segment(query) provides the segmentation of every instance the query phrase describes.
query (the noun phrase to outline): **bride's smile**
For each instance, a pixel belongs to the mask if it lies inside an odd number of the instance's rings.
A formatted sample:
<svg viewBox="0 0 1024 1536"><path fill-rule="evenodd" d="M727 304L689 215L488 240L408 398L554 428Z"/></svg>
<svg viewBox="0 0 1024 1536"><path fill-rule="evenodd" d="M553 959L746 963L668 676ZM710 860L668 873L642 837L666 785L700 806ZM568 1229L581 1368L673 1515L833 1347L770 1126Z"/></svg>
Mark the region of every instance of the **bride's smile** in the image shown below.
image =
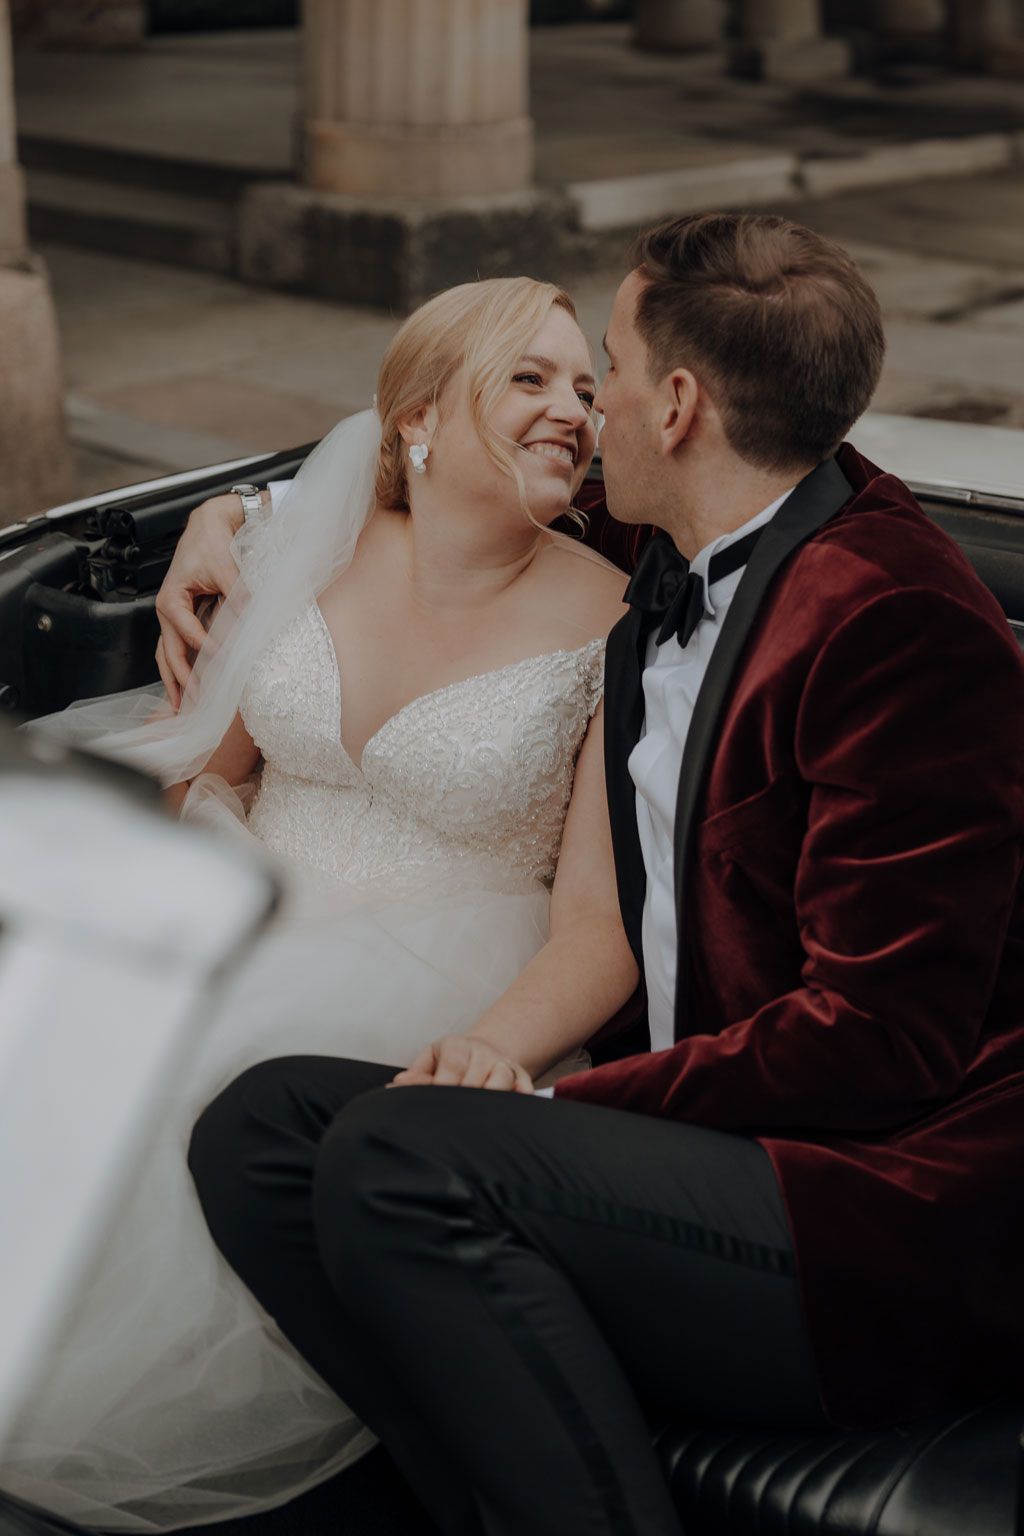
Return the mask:
<svg viewBox="0 0 1024 1536"><path fill-rule="evenodd" d="M576 449L575 444L563 443L545 440L521 445L528 451L543 457L549 457L562 464L568 465L570 469L576 464Z"/></svg>

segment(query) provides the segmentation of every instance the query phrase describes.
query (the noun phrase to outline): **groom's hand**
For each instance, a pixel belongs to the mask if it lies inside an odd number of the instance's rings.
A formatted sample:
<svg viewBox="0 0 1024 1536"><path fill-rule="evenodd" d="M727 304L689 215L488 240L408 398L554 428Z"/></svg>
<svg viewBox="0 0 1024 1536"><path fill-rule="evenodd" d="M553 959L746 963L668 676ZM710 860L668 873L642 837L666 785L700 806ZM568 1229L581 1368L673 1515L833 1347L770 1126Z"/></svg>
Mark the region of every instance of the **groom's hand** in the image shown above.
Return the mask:
<svg viewBox="0 0 1024 1536"><path fill-rule="evenodd" d="M450 1035L442 1038L424 1049L405 1070L397 1075L390 1086L407 1086L426 1085L474 1087L533 1094L533 1082L524 1068L484 1040L469 1035Z"/></svg>
<svg viewBox="0 0 1024 1536"><path fill-rule="evenodd" d="M229 494L208 499L192 512L155 601L161 632L156 654L158 668L172 707L178 708L190 675L193 655L203 644L206 633L195 609L203 597L227 594L239 574L230 550L231 540L243 521L240 496Z"/></svg>

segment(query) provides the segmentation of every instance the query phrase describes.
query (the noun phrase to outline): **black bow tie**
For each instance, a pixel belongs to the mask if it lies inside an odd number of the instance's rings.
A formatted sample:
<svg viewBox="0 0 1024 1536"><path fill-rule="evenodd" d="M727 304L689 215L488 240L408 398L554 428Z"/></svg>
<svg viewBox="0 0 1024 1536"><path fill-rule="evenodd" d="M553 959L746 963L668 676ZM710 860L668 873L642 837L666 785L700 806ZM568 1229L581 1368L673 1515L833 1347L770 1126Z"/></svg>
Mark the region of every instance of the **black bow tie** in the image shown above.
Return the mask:
<svg viewBox="0 0 1024 1536"><path fill-rule="evenodd" d="M647 633L660 621L657 642L659 646L674 633L683 647L687 645L704 612L704 579L690 571L689 564L666 535L652 538L645 548L625 592L625 602L646 614L644 628ZM714 555L708 565L708 586L745 565L763 530L759 527Z"/></svg>

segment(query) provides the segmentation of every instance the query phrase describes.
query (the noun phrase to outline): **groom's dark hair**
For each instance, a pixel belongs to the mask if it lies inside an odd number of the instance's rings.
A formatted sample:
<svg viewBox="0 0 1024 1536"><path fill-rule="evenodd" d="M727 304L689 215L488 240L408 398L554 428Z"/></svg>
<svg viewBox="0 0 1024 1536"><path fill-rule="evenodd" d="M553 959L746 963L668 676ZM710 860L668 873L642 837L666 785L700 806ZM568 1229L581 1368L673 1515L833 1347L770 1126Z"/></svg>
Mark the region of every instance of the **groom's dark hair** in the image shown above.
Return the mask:
<svg viewBox="0 0 1024 1536"><path fill-rule="evenodd" d="M678 366L696 373L718 408L728 441L736 453L759 467L776 471L818 463L831 456L869 403L881 371L885 345L879 301L852 258L839 245L782 217L759 214L696 214L670 221L639 236L630 253L631 264L646 282L636 309L636 326L647 347L651 377L661 378Z"/></svg>

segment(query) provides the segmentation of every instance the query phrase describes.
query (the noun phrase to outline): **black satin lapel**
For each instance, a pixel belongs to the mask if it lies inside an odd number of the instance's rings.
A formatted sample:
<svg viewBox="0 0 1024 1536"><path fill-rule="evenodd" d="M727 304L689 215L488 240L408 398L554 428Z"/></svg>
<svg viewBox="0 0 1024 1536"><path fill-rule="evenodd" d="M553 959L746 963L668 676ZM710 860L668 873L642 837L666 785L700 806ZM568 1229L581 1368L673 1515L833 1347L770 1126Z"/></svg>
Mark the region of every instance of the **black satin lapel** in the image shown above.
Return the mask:
<svg viewBox="0 0 1024 1536"><path fill-rule="evenodd" d="M703 790L730 683L765 594L783 561L803 542L843 507L853 494L853 489L835 460L826 460L800 482L764 531L752 553L729 608L698 693L684 751L677 796L674 835L674 869L678 941L675 1032L677 1040L683 1037L686 988L684 928L685 888L694 818Z"/></svg>
<svg viewBox="0 0 1024 1536"><path fill-rule="evenodd" d="M642 967L642 916L646 890L646 876L636 820L636 791L628 771L628 757L639 738L644 716L644 701L641 681L646 641L641 632L641 615L632 609L613 628L607 642L605 665L605 708L604 741L606 781L620 907L627 936L638 963Z"/></svg>

